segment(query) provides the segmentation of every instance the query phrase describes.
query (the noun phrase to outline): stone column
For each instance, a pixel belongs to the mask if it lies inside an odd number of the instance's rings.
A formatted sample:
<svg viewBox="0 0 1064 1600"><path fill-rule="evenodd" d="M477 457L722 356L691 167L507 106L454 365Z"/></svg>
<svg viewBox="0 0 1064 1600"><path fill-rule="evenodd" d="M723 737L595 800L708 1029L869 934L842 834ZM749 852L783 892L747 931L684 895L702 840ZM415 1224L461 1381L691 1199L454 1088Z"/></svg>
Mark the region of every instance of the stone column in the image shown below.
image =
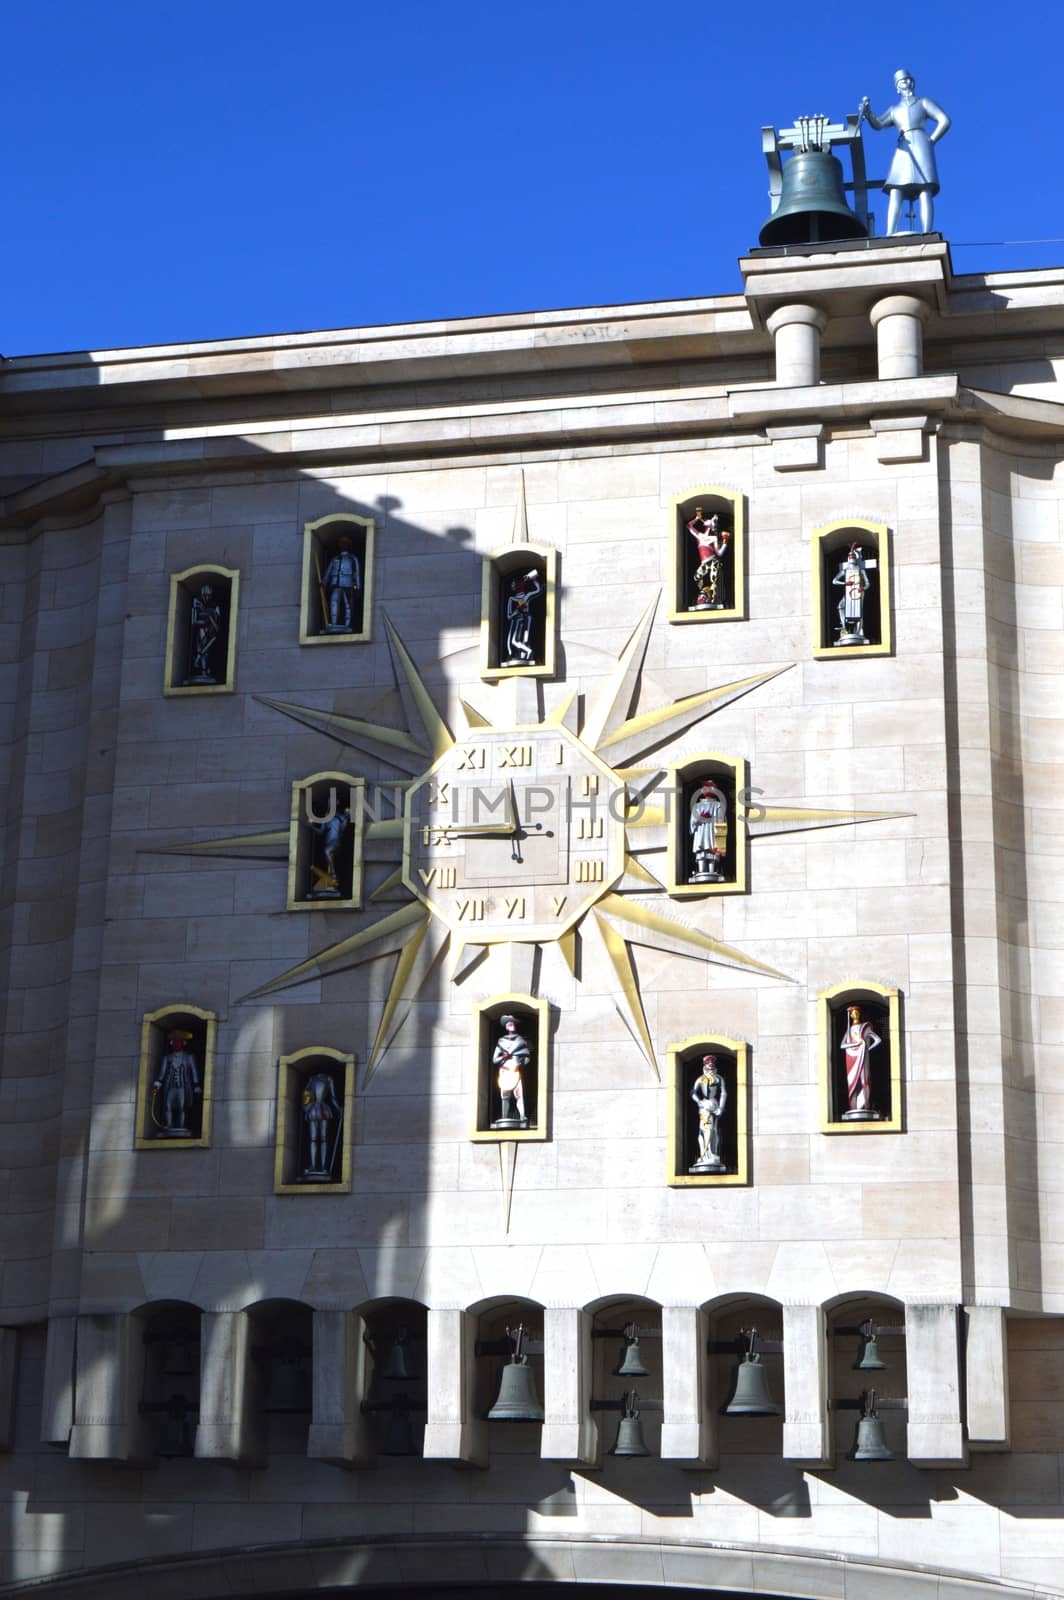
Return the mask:
<svg viewBox="0 0 1064 1600"><path fill-rule="evenodd" d="M919 377L923 372L922 328L930 313L930 307L922 300L906 295L891 295L877 302L870 311L870 320L876 332L879 380Z"/></svg>
<svg viewBox="0 0 1064 1600"><path fill-rule="evenodd" d="M661 1437L661 1457L697 1468L717 1463L717 1443L715 1421L707 1405L708 1318L696 1307L666 1307L662 1311L662 1371L663 1417Z"/></svg>
<svg viewBox="0 0 1064 1600"><path fill-rule="evenodd" d="M134 1441L139 1431L137 1406L143 1373L143 1345L137 1336L140 1328L124 1313L82 1315L77 1318L74 1418L68 1451L71 1458L125 1460L135 1454Z"/></svg>
<svg viewBox="0 0 1064 1600"><path fill-rule="evenodd" d="M73 1316L50 1316L48 1323L45 1357L41 1423L41 1442L67 1447L73 1422L74 1358L77 1319Z"/></svg>
<svg viewBox="0 0 1064 1600"><path fill-rule="evenodd" d="M427 1417L423 1453L426 1459L439 1459L479 1466L487 1465L487 1443L484 1423L472 1416L476 1386L475 1347L478 1319L472 1313L450 1309L430 1310L427 1317Z"/></svg>
<svg viewBox="0 0 1064 1600"><path fill-rule="evenodd" d="M828 1413L827 1341L825 1314L822 1307L811 1305L784 1305L783 1317L785 1409L782 1452L783 1458L804 1466L829 1466L833 1461L832 1438Z"/></svg>
<svg viewBox="0 0 1064 1600"><path fill-rule="evenodd" d="M14 1328L1 1328L0 1333L0 1451L7 1452L13 1447L14 1412L18 1365L18 1331Z"/></svg>
<svg viewBox="0 0 1064 1600"><path fill-rule="evenodd" d="M912 1464L927 1467L944 1467L967 1463L967 1452L960 1412L958 1313L956 1305L906 1305L905 1316L908 1399L907 1455Z"/></svg>
<svg viewBox="0 0 1064 1600"><path fill-rule="evenodd" d="M998 1306L966 1307L966 1402L969 1445L973 1451L1007 1451L1010 1447L1010 1428L1007 1362L1007 1335L1004 1309Z"/></svg>
<svg viewBox="0 0 1064 1600"><path fill-rule="evenodd" d="M569 1462L574 1465L594 1466L599 1464L601 1447L598 1425L590 1413L592 1364L591 1317L577 1308L545 1308L544 1315L544 1419L540 1452L543 1459Z"/></svg>
<svg viewBox="0 0 1064 1600"><path fill-rule="evenodd" d="M346 1466L369 1463L373 1454L368 1427L360 1406L367 1389L368 1358L363 1336L365 1325L361 1316L342 1310L315 1310L313 1314L312 1419L308 1434L307 1456Z"/></svg>
<svg viewBox="0 0 1064 1600"><path fill-rule="evenodd" d="M820 375L820 337L828 322L827 314L815 306L800 303L780 307L767 317L766 326L775 341L776 383L778 387L803 387L817 385Z"/></svg>
<svg viewBox="0 0 1064 1600"><path fill-rule="evenodd" d="M196 1457L246 1463L265 1455L262 1416L253 1416L250 1404L250 1330L248 1313L242 1312L204 1313L201 1318L201 1366L199 1420L193 1452Z"/></svg>

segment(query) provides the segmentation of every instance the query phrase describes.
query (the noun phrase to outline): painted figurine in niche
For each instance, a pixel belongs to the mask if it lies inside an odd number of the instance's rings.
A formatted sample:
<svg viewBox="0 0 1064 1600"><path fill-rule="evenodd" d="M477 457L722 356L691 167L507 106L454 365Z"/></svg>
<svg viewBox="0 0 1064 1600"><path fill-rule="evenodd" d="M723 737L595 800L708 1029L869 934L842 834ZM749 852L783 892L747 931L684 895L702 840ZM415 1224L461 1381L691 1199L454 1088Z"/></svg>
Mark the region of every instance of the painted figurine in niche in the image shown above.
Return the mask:
<svg viewBox="0 0 1064 1600"><path fill-rule="evenodd" d="M686 523L687 531L696 542L699 564L694 575L695 587L698 593L696 603L687 609L694 611L725 609L727 603L725 593L724 559L729 550L730 532L719 528L719 517L715 513L707 519L703 517L703 507L697 506L694 517Z"/></svg>
<svg viewBox="0 0 1064 1600"><path fill-rule="evenodd" d="M202 1098L202 1089L195 1059L189 1047L193 1034L179 1028L168 1035L168 1048L161 1060L153 1085L151 1115L157 1131L156 1137L177 1139L192 1138L193 1132L189 1125L197 1098Z"/></svg>
<svg viewBox="0 0 1064 1600"><path fill-rule="evenodd" d="M222 607L214 600L212 585L204 583L192 600L190 615L190 674L184 681L185 685L215 685L219 681L211 669L210 656L222 632Z"/></svg>
<svg viewBox="0 0 1064 1600"><path fill-rule="evenodd" d="M308 817L309 825L317 837L318 846L325 865L311 862L310 871L313 882L307 898L313 900L335 900L343 898L338 871L338 856L351 821L350 809L338 807L336 789L330 791L330 813L323 821Z"/></svg>
<svg viewBox="0 0 1064 1600"><path fill-rule="evenodd" d="M689 1097L696 1107L698 1120L698 1158L688 1169L691 1174L717 1173L724 1170L724 1163L721 1157L720 1121L727 1103L727 1087L717 1068L717 1057L711 1053L702 1057L702 1070L692 1086Z"/></svg>
<svg viewBox="0 0 1064 1600"><path fill-rule="evenodd" d="M343 1113L342 1107L338 1099L332 1074L319 1070L304 1081L302 1092L302 1113L306 1129L309 1159L300 1179L304 1182L328 1182L333 1181Z"/></svg>
<svg viewBox="0 0 1064 1600"><path fill-rule="evenodd" d="M531 1065L531 1051L527 1042L519 1032L516 1017L506 1014L500 1020L503 1031L494 1049L492 1065L496 1070L496 1079L500 1100L500 1116L490 1124L493 1129L521 1129L530 1126L524 1099L523 1074Z"/></svg>
<svg viewBox="0 0 1064 1600"><path fill-rule="evenodd" d="M851 1004L847 1009L847 1024L840 1046L845 1062L848 1109L842 1115L842 1121L866 1121L881 1120L881 1113L871 1105L870 1053L883 1042L869 1021L864 1020L861 1008Z"/></svg>
<svg viewBox="0 0 1064 1600"><path fill-rule="evenodd" d="M537 665L530 639L534 614L533 604L540 596L542 592L539 573L534 569L511 580L506 605L507 634L503 666L528 666Z"/></svg>
<svg viewBox="0 0 1064 1600"><path fill-rule="evenodd" d="M876 566L876 559L866 560L861 546L854 541L831 583L844 591L838 602L839 635L833 643L837 646L860 645L870 643L864 631L865 598L870 586L869 569Z"/></svg>
<svg viewBox="0 0 1064 1600"><path fill-rule="evenodd" d="M319 562L319 588L322 602L323 626L320 631L325 634L340 634L354 631L353 615L355 597L360 588L360 565L350 538L342 536L335 551L322 574Z"/></svg>
<svg viewBox="0 0 1064 1600"><path fill-rule="evenodd" d="M724 866L728 845L727 801L724 794L711 779L705 778L698 784L690 805L689 826L695 869L689 876L689 883L715 883L724 881Z"/></svg>

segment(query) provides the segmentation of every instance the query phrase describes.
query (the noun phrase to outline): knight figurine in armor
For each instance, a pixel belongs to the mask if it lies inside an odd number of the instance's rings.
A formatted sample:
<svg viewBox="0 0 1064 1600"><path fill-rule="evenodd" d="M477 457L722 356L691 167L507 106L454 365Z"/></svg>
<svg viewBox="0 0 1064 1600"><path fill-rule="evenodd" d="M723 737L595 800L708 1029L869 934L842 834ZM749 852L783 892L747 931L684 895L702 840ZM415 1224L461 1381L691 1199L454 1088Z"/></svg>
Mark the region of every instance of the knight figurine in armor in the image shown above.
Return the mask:
<svg viewBox="0 0 1064 1600"><path fill-rule="evenodd" d="M881 1115L871 1104L870 1052L883 1042L868 1021L864 1020L861 1008L851 1004L847 1009L847 1024L840 1046L845 1062L848 1109L842 1115L841 1121L881 1121Z"/></svg>
<svg viewBox="0 0 1064 1600"><path fill-rule="evenodd" d="M707 519L703 517L703 507L697 506L694 517L686 523L686 530L696 542L699 564L694 575L694 583L698 593L696 603L687 609L694 611L725 609L723 563L729 547L730 532L719 528L719 518L715 513Z"/></svg>
<svg viewBox="0 0 1064 1600"><path fill-rule="evenodd" d="M702 1057L702 1070L692 1086L689 1097L696 1107L698 1118L698 1157L688 1170L693 1174L721 1172L725 1168L720 1151L720 1120L727 1103L727 1087L717 1068L717 1057L711 1053Z"/></svg>
<svg viewBox="0 0 1064 1600"><path fill-rule="evenodd" d="M898 144L883 185L888 197L887 235L913 231L901 225L903 203L917 203L921 233L929 233L933 226L933 200L940 188L933 146L950 130L951 119L932 99L915 95L915 80L910 72L900 68L894 75L895 90L900 96L900 100L881 115L872 113L869 97L862 97L859 112L877 131L894 126L898 131ZM924 129L928 121L935 123L930 136Z"/></svg>
<svg viewBox="0 0 1064 1600"><path fill-rule="evenodd" d="M710 778L699 781L690 805L689 828L696 869L688 876L691 883L715 883L724 881L723 865L727 854L728 840L727 802L724 794Z"/></svg>
<svg viewBox="0 0 1064 1600"><path fill-rule="evenodd" d="M505 1015L500 1020L503 1031L495 1047L492 1063L497 1072L496 1080L500 1098L500 1116L491 1123L492 1129L522 1129L530 1126L524 1099L523 1073L531 1064L531 1051L527 1042L518 1031L517 1021L513 1015Z"/></svg>
<svg viewBox="0 0 1064 1600"><path fill-rule="evenodd" d="M214 685L219 681L210 668L210 655L222 632L222 607L214 601L212 585L204 583L191 603L190 618L190 674L184 681L185 685Z"/></svg>
<svg viewBox="0 0 1064 1600"><path fill-rule="evenodd" d="M193 1035L186 1030L174 1030L168 1036L168 1048L161 1060L153 1085L151 1114L158 1138L181 1139L194 1137L189 1123L197 1100L202 1098L202 1089L194 1057L189 1047ZM157 1115L160 1108L163 1120Z"/></svg>
<svg viewBox="0 0 1064 1600"><path fill-rule="evenodd" d="M533 616L532 604L542 592L538 571L532 570L511 580L506 605L507 636L504 666L529 666L536 665L534 654L530 639Z"/></svg>
<svg viewBox="0 0 1064 1600"><path fill-rule="evenodd" d="M309 867L314 883L306 898L313 900L335 900L344 898L339 882L338 855L351 821L350 809L346 808L341 809L336 806L335 789L331 793L333 809L324 820L308 819L310 828L317 835L325 867L312 862Z"/></svg>
<svg viewBox="0 0 1064 1600"><path fill-rule="evenodd" d="M865 597L870 585L868 566L861 546L853 542L846 557L840 564L831 584L842 588L843 593L838 603L839 635L833 643L837 646L863 645L869 642L864 631L864 615Z"/></svg>
<svg viewBox="0 0 1064 1600"><path fill-rule="evenodd" d="M351 539L344 537L339 540L335 553L329 561L321 578L321 586L328 620L321 630L325 634L348 633L353 631L354 596L360 588L360 567Z"/></svg>
<svg viewBox="0 0 1064 1600"><path fill-rule="evenodd" d="M334 1080L331 1074L319 1070L305 1080L302 1092L302 1113L307 1133L309 1161L300 1178L304 1182L327 1182L332 1180L342 1115L342 1107L337 1097Z"/></svg>

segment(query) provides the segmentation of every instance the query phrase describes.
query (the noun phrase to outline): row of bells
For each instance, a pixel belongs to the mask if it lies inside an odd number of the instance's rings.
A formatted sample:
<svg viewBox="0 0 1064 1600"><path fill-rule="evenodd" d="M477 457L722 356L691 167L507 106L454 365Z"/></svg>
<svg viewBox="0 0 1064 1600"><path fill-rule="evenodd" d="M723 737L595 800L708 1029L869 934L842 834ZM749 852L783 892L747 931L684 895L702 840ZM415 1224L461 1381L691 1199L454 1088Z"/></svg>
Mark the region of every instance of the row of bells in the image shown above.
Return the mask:
<svg viewBox="0 0 1064 1600"><path fill-rule="evenodd" d="M545 1414L537 1394L534 1375L525 1356L510 1361L502 1370L498 1397L486 1416L492 1421L542 1422ZM734 1394L724 1409L726 1415L764 1416L779 1415L781 1408L772 1399L767 1373L757 1353L743 1355L738 1367ZM612 1454L625 1457L650 1455L644 1439L635 1390L625 1396L625 1408ZM852 1458L857 1461L892 1460L895 1454L887 1447L880 1420L873 1407L868 1413L860 1418ZM872 1365L880 1369L883 1365L876 1356Z"/></svg>

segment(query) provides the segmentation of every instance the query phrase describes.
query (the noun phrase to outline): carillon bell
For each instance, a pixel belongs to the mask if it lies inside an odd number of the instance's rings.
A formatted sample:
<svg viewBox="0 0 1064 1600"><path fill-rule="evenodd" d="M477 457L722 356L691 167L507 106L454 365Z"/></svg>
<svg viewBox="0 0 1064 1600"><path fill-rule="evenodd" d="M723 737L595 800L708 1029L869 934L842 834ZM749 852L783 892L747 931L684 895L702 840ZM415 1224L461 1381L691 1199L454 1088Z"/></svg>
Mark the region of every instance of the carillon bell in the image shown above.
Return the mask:
<svg viewBox="0 0 1064 1600"><path fill-rule="evenodd" d="M164 1361L161 1374L164 1377L193 1377L198 1369L192 1355L192 1340L175 1338L164 1343Z"/></svg>
<svg viewBox="0 0 1064 1600"><path fill-rule="evenodd" d="M737 1370L735 1391L731 1400L725 1408L725 1413L731 1415L766 1416L780 1414L781 1407L773 1401L769 1387L767 1370L762 1366L760 1355L753 1352L747 1352L742 1358Z"/></svg>
<svg viewBox="0 0 1064 1600"><path fill-rule="evenodd" d="M879 1357L877 1338L876 1332L871 1332L864 1337L858 1360L854 1364L853 1370L884 1370L886 1365Z"/></svg>
<svg viewBox="0 0 1064 1600"><path fill-rule="evenodd" d="M543 1422L544 1412L537 1395L534 1374L529 1366L527 1357L515 1355L502 1370L498 1397L487 1415L489 1420Z"/></svg>
<svg viewBox="0 0 1064 1600"><path fill-rule="evenodd" d="M624 1396L624 1413L620 1422L616 1442L611 1453L615 1456L628 1457L648 1456L650 1452L645 1443L638 1406L638 1393L634 1390Z"/></svg>
<svg viewBox="0 0 1064 1600"><path fill-rule="evenodd" d="M866 1408L859 1420L855 1447L850 1457L856 1461L886 1461L895 1459L895 1455L886 1444L881 1421L875 1407L875 1392L871 1391L866 1398Z"/></svg>
<svg viewBox="0 0 1064 1600"><path fill-rule="evenodd" d="M409 1335L406 1327L400 1327L388 1344L386 1353L377 1370L380 1377L387 1380L410 1380L416 1376L408 1360L406 1351Z"/></svg>
<svg viewBox="0 0 1064 1600"><path fill-rule="evenodd" d="M623 1357L619 1366L616 1370L618 1376L647 1376L647 1370L642 1361L635 1324L628 1324L623 1331L626 1342Z"/></svg>
<svg viewBox="0 0 1064 1600"><path fill-rule="evenodd" d="M866 238L867 228L844 198L844 175L841 163L827 150L814 148L795 153L782 167L782 188L777 208L762 226L759 235L760 246L779 246Z"/></svg>

